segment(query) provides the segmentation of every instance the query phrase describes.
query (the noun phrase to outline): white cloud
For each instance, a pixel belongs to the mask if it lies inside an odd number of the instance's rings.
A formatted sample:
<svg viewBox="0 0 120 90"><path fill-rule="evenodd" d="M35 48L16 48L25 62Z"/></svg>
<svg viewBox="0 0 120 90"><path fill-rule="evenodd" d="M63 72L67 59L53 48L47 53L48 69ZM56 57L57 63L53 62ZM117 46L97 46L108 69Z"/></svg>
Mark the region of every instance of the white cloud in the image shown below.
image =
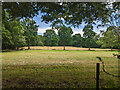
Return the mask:
<svg viewBox="0 0 120 90"><path fill-rule="evenodd" d="M53 29L51 27L47 27L45 28L38 28L38 33L43 33L48 29Z"/></svg>
<svg viewBox="0 0 120 90"><path fill-rule="evenodd" d="M83 32L82 29L72 28L73 32L73 35L80 33L81 35L82 36L83 36Z"/></svg>
<svg viewBox="0 0 120 90"><path fill-rule="evenodd" d="M73 29L73 35L80 33L81 35L82 37L83 35L83 31L74 31Z"/></svg>
<svg viewBox="0 0 120 90"><path fill-rule="evenodd" d="M52 29L52 27L45 27L47 28L43 27L45 28L38 28L38 29L37 33L41 33L41 34L45 33L47 29ZM58 33L58 30L55 29L54 31L57 33Z"/></svg>
<svg viewBox="0 0 120 90"><path fill-rule="evenodd" d="M98 34L100 34L101 29L102 31L106 31L107 27L100 27L98 28L96 27L92 30Z"/></svg>

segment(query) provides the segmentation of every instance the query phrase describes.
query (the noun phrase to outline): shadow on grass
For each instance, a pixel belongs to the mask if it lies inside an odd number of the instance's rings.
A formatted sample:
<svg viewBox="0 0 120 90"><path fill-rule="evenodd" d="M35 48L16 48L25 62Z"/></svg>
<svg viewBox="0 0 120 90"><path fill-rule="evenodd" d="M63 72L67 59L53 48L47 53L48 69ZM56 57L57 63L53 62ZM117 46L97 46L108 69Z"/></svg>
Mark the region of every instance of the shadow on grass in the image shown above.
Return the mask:
<svg viewBox="0 0 120 90"><path fill-rule="evenodd" d="M13 50L7 49L3 50L1 51L3 52L11 52Z"/></svg>
<svg viewBox="0 0 120 90"><path fill-rule="evenodd" d="M1 51L2 53L7 52L18 51L22 51L27 50L29 49L20 50L16 50L6 49Z"/></svg>

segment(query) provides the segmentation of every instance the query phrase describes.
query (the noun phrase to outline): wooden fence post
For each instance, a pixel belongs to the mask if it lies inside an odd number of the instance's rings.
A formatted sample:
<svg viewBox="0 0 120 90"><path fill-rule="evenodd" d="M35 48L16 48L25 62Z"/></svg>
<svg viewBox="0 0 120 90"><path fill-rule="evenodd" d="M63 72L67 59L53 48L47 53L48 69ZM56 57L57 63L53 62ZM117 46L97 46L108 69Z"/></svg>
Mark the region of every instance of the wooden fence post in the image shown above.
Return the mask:
<svg viewBox="0 0 120 90"><path fill-rule="evenodd" d="M99 75L100 67L100 63L97 63L96 66L96 89L99 90Z"/></svg>

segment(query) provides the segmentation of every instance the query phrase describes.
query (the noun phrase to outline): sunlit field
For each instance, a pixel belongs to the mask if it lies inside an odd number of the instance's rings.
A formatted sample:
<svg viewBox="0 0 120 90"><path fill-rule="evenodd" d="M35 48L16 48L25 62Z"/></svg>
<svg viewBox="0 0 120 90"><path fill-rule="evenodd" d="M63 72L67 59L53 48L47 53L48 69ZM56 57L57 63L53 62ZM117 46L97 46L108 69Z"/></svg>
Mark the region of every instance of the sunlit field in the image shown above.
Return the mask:
<svg viewBox="0 0 120 90"><path fill-rule="evenodd" d="M63 50L64 47L62 46L31 46L30 48L33 50ZM88 48L77 47L67 46L66 45L66 50L88 50ZM105 49L95 48L91 48L91 50L97 50L101 51L102 50L103 51L107 51L112 49ZM28 49L28 47L23 47L24 49ZM111 50L115 50L117 49L113 49Z"/></svg>
<svg viewBox="0 0 120 90"><path fill-rule="evenodd" d="M8 88L12 87L17 88L69 88L96 88L96 65L99 61L96 57L98 56L102 58L105 64L105 69L110 73L116 75L118 74L118 59L112 55L113 53L117 54L119 52L115 51L101 51L103 50L95 51L87 51L87 47L83 52L83 48L80 49L82 50L76 50L81 48L76 48L66 47L66 51L60 49L64 49L61 47L39 47L39 48L40 49L48 48L51 49L56 49L56 50L27 50L19 51L3 52L2 55L2 64L3 64L2 68L3 78L2 76L3 82L3 88ZM106 74L102 71L102 66L100 69L100 88L118 88L119 86L119 79L116 77L111 76ZM31 49L36 48L38 48L38 47L32 47Z"/></svg>

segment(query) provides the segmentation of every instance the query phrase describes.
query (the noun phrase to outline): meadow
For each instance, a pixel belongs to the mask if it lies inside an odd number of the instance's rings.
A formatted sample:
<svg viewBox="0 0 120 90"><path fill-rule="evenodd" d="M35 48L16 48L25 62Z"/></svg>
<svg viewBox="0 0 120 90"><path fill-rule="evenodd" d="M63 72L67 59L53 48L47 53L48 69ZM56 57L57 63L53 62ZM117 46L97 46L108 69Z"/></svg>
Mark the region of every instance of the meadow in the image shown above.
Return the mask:
<svg viewBox="0 0 120 90"><path fill-rule="evenodd" d="M3 52L2 55L2 87L5 88L96 88L96 65L99 61L96 57L98 56L102 58L105 64L105 67L106 71L112 74L117 75L118 73L118 59L112 55L113 53L117 54L118 53L117 51L99 50L98 49L90 51L86 48L86 50L84 49L78 50L74 49L70 50L66 48L68 50L63 50L55 48L46 47L46 48L52 49L50 50L45 50L44 47L39 47L38 51L37 49L31 50L23 50L19 51ZM119 83L119 79L116 77L111 76L106 74L102 71L102 66L101 64L100 71L100 88L120 88ZM56 49L56 50L51 50L53 49Z"/></svg>

